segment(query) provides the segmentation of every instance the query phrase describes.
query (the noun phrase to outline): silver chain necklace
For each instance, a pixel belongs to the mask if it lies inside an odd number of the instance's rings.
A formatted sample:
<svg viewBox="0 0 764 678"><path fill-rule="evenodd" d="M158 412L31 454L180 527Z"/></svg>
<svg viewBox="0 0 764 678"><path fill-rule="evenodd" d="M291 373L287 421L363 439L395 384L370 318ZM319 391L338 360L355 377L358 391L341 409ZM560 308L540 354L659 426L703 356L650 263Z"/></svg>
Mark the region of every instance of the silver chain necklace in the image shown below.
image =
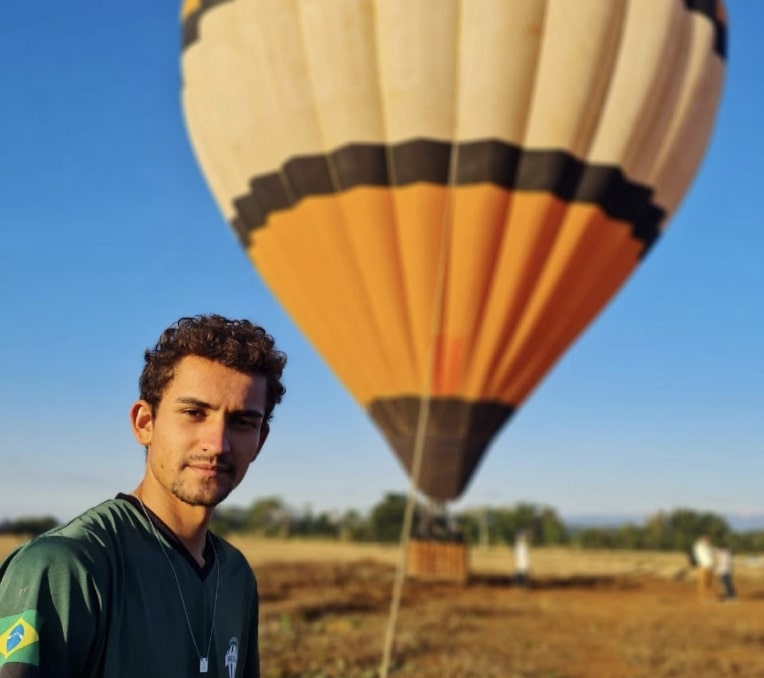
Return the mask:
<svg viewBox="0 0 764 678"><path fill-rule="evenodd" d="M199 659L199 673L207 673L209 664L209 656L215 623L220 577L220 565L218 555L213 541L208 533L209 542L215 555L216 571L216 583L211 626L205 655L203 656L198 647L192 627L177 573L172 563L168 553L159 536L156 528L153 522L150 518L147 510L141 499L134 495L138 501L157 541L163 554L169 565L173 575L182 606L190 636Z"/></svg>

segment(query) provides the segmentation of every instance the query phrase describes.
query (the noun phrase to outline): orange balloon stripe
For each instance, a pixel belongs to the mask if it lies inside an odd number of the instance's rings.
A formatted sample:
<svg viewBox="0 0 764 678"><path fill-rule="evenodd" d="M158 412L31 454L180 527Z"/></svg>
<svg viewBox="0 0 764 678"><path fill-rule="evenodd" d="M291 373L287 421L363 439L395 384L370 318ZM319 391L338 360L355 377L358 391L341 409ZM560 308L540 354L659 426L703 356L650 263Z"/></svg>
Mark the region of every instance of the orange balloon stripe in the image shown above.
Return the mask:
<svg viewBox="0 0 764 678"><path fill-rule="evenodd" d="M500 282L496 276L499 255L506 231L505 227L506 215L510 205L510 193L496 186L482 185L461 188L451 192L453 203L453 221L445 290L443 329L438 339L437 371L434 376L434 390L439 393L456 395L464 388L469 389L469 381L473 372L487 370L489 365L478 366L474 363L482 357L476 354L477 338L484 323L489 321L486 311L492 287Z"/></svg>
<svg viewBox="0 0 764 678"><path fill-rule="evenodd" d="M272 215L268 228L259 230L248 251L250 258L291 317L295 319L321 354L333 356L328 363L354 393L367 392L368 384L380 379L386 389L394 388L389 376L394 373L383 350L371 316L360 268L345 237L346 229L338 201L334 198L310 198L300 203L299 209L285 211Z"/></svg>
<svg viewBox="0 0 764 678"><path fill-rule="evenodd" d="M639 263L640 246L629 237L629 225L608 220L593 206L570 205L547 261L536 283L533 294L511 341L507 346L493 380L486 386L485 397L497 393L515 403L523 401L584 327L588 325L601 308Z"/></svg>
<svg viewBox="0 0 764 678"><path fill-rule="evenodd" d="M505 223L500 224L502 236L501 246L497 250L495 265L490 279L491 285L486 291L483 311L479 321L470 330L471 353L476 368L468 370L463 387L469 398L482 398L485 394L487 376L499 373L504 354L526 313L526 308L533 296L537 279L545 265L565 209L565 204L544 193L533 193L511 192ZM491 398L517 404L507 394L491 393ZM479 200L479 189L473 188L469 191L475 201ZM455 244L455 249L461 249L468 245L467 240ZM458 311L452 310L453 315L458 317Z"/></svg>
<svg viewBox="0 0 764 678"><path fill-rule="evenodd" d="M453 397L518 406L638 263L643 244L633 238L628 224L608 219L595 205L567 204L548 194L511 193L490 185L455 188L418 185L395 190L364 188L336 196L305 199L294 209L273 215L267 227L256 231L248 253L266 280L280 280L274 292L359 402L366 404L375 399L405 395ZM436 255L442 234L451 233L444 320L439 329L433 327L433 306L437 291ZM453 196L455 221L450 232L443 223L448 196ZM433 381L428 381L428 363L434 361Z"/></svg>
<svg viewBox="0 0 764 678"><path fill-rule="evenodd" d="M483 283L470 288L468 275L448 274L451 287L471 290L471 298L464 292L459 303L455 295L448 299L449 323L437 342L444 356L443 371L449 376L440 380L432 392L442 396L462 395L473 400L493 400L519 405L574 338L600 310L590 302L604 303L637 265L641 247L630 235L629 225L608 219L595 206L575 204L565 205L550 195L514 193L506 223L501 225L505 237L502 249L493 260L493 269L483 278L493 284L492 288ZM470 246L467 238L462 242L454 240L453 252L458 253ZM471 199L480 202L478 189L470 188ZM482 317L472 313L471 307L483 308ZM462 367L457 371L452 364L460 362ZM460 325L458 321L470 317L470 321ZM459 197L469 189L458 189ZM442 347L452 347L450 353Z"/></svg>

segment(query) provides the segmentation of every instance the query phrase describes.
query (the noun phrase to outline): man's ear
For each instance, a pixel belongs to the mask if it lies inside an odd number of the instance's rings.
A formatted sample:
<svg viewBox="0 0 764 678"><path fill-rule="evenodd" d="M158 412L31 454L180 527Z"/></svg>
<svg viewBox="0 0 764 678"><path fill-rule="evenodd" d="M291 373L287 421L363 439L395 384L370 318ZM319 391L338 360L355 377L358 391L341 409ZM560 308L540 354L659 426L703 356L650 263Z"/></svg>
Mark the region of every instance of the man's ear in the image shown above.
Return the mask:
<svg viewBox="0 0 764 678"><path fill-rule="evenodd" d="M268 422L264 422L261 426L259 443L257 448L251 458L250 463L254 462L261 450L268 436L270 431L270 427Z"/></svg>
<svg viewBox="0 0 764 678"><path fill-rule="evenodd" d="M153 420L152 409L148 402L144 400L139 400L132 405L130 412L131 427L136 440L145 447L148 447L151 441L153 433Z"/></svg>

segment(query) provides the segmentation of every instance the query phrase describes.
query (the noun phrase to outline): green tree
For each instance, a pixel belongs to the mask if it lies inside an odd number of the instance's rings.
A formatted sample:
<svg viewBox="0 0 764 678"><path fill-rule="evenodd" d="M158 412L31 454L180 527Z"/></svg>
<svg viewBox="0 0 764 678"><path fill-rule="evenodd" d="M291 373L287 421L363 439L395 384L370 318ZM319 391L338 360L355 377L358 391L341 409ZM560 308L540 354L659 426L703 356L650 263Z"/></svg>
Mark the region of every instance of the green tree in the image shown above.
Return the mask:
<svg viewBox="0 0 764 678"><path fill-rule="evenodd" d="M567 528L555 510L548 506L541 506L528 502L519 502L513 506L489 510L487 516L491 543L514 543L517 534L522 530L528 531L532 542L537 545L543 544L547 545L564 543L567 539Z"/></svg>
<svg viewBox="0 0 764 678"><path fill-rule="evenodd" d="M369 522L357 511L352 509L345 512L341 517L339 523L339 538L344 541L371 541L371 532Z"/></svg>
<svg viewBox="0 0 764 678"><path fill-rule="evenodd" d="M593 549L608 549L616 547L617 543L617 538L612 528L592 527L580 529L576 532L573 538L573 542L578 546L582 548Z"/></svg>
<svg viewBox="0 0 764 678"><path fill-rule="evenodd" d="M407 500L406 495L395 493L387 493L382 500L371 509L369 521L370 535L374 541L385 542L396 542L400 540Z"/></svg>
<svg viewBox="0 0 764 678"><path fill-rule="evenodd" d="M764 531L747 531L731 535L730 544L732 551L738 553L759 553L764 552Z"/></svg>
<svg viewBox="0 0 764 678"><path fill-rule="evenodd" d="M616 527L615 542L621 548L636 550L647 548L647 531L645 527L641 527L630 523Z"/></svg>
<svg viewBox="0 0 764 678"><path fill-rule="evenodd" d="M538 530L539 534L537 536L539 543L547 545L558 545L568 542L568 531L565 524L558 514L556 510L548 506L541 508L538 525Z"/></svg>
<svg viewBox="0 0 764 678"><path fill-rule="evenodd" d="M315 516L309 508L301 514L292 517L290 530L290 534L295 536L312 537L329 537L334 538L338 537L340 532L339 523L328 512L322 512Z"/></svg>
<svg viewBox="0 0 764 678"><path fill-rule="evenodd" d="M491 509L487 507L478 508L465 511L459 514L458 518L462 527L463 538L466 543L474 545L487 546L490 544L490 531L489 526Z"/></svg>
<svg viewBox="0 0 764 678"><path fill-rule="evenodd" d="M213 513L210 523L210 529L215 533L219 535L225 535L234 532L238 532L246 529L247 510L243 508L235 506L229 507L217 507Z"/></svg>
<svg viewBox="0 0 764 678"><path fill-rule="evenodd" d="M289 536L292 522L290 512L280 497L272 496L255 501L248 509L244 526L246 530L265 536L276 536L285 537Z"/></svg>
<svg viewBox="0 0 764 678"><path fill-rule="evenodd" d="M704 534L709 536L713 542L717 542L727 537L731 531L725 519L711 512L700 512L686 508L678 508L667 514L660 513L648 520L648 524L652 529L651 535L655 537L660 527L662 531L657 545L653 546L662 549L688 551L697 538Z"/></svg>
<svg viewBox="0 0 764 678"><path fill-rule="evenodd" d="M58 520L54 517L50 516L26 516L0 523L0 534L8 534L28 536L36 536L46 531L55 527L59 524Z"/></svg>
<svg viewBox="0 0 764 678"><path fill-rule="evenodd" d="M663 550L672 548L671 539L671 529L669 517L665 512L660 511L647 519L644 531L644 547L648 549L657 550Z"/></svg>

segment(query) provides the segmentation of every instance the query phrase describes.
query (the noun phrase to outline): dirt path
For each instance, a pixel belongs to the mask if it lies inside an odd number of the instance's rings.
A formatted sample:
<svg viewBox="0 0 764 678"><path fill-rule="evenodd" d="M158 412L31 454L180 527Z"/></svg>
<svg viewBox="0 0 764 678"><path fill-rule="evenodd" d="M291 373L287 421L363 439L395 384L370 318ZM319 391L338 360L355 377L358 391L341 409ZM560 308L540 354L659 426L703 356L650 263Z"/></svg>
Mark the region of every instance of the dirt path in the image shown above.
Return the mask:
<svg viewBox="0 0 764 678"><path fill-rule="evenodd" d="M727 676L764 677L764 582L739 580L741 596L737 602L698 601L693 579L671 580L648 574L537 577L531 590L524 591L512 586L508 576L487 574L473 577L467 585L407 581L397 630L392 677L557 678L589 677L648 678L675 676L722 678ZM317 562L266 564L257 569L263 597L261 639L264 678L376 676L382 653L393 575L392 566L369 560L357 562Z"/></svg>

